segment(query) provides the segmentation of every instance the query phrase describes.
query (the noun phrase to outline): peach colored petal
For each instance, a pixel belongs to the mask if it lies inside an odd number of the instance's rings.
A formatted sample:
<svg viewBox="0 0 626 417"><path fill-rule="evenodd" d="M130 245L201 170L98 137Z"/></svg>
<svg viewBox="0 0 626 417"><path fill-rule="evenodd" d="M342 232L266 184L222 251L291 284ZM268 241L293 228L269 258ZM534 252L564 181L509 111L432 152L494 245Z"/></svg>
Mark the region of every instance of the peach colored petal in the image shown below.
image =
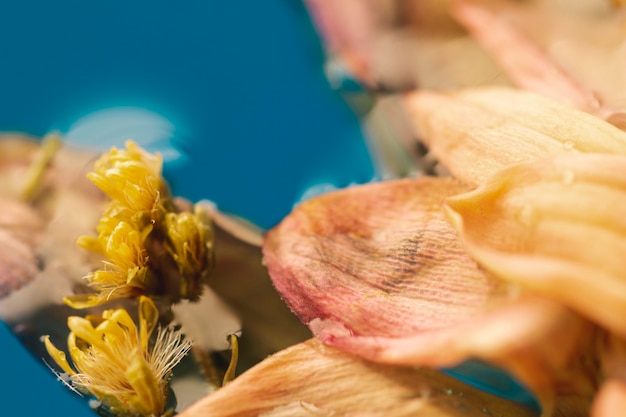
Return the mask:
<svg viewBox="0 0 626 417"><path fill-rule="evenodd" d="M477 267L464 251L444 216L441 203L445 198L468 189L452 179L420 178L392 181L351 188L324 195L303 203L266 235L264 243L265 261L276 288L295 313L319 337L327 343L377 362L411 365L450 366L472 357L481 358L510 370L539 396L547 416L552 409L555 392L563 391L589 394L594 389L586 377L573 377L579 370L575 365L583 354L593 331L592 324L553 301L518 294ZM559 385L569 379L572 385L564 388Z"/></svg>
<svg viewBox="0 0 626 417"><path fill-rule="evenodd" d="M626 156L590 154L571 154L516 165L503 170L476 190L447 200L447 212L473 258L496 275L566 304L622 336L626 335L626 279L624 272L626 251Z"/></svg>
<svg viewBox="0 0 626 417"><path fill-rule="evenodd" d="M467 89L450 94L425 91L418 91L408 94L404 101L414 130L436 156L450 171L454 176L471 185L477 185L508 165L547 156L578 151L622 154L626 156L626 132L596 117L535 93L500 87Z"/></svg>
<svg viewBox="0 0 626 417"><path fill-rule="evenodd" d="M493 396L463 383L435 370L376 365L340 351L325 346L313 339L289 348L270 357L245 373L223 388L199 401L181 413L179 417L224 417L335 416L394 417L411 416L446 417L519 416L529 417L535 414L516 403Z"/></svg>

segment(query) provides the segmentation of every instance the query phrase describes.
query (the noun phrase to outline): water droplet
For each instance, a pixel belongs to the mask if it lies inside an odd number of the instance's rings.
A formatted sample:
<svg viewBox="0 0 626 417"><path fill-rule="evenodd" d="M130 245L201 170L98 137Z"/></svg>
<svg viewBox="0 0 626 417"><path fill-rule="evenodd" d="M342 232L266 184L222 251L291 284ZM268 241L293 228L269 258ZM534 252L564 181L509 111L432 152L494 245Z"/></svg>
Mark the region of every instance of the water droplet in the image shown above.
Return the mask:
<svg viewBox="0 0 626 417"><path fill-rule="evenodd" d="M574 149L574 145L575 145L573 141L566 141L563 143L563 147L564 149L569 151Z"/></svg>
<svg viewBox="0 0 626 417"><path fill-rule="evenodd" d="M565 185L570 185L574 182L575 178L575 175L573 171L567 170L562 173L562 183Z"/></svg>

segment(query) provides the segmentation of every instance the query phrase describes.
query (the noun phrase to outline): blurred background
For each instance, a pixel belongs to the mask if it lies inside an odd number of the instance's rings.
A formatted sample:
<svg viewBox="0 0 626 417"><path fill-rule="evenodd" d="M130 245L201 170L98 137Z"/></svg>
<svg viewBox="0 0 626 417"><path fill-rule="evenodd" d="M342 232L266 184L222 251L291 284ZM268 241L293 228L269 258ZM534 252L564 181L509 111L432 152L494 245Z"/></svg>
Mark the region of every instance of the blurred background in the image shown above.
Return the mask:
<svg viewBox="0 0 626 417"><path fill-rule="evenodd" d="M179 0L84 1L76 0L22 0L0 4L0 131L14 131L40 136L56 129L61 132L72 146L105 149L132 137L150 150L164 152L165 172L175 194L194 200L208 198L223 210L233 212L267 229L276 223L308 192L370 181L376 175L358 119L348 105L329 84L323 72L324 55L318 36L302 3L296 0L233 1ZM24 349L5 326L0 325L0 367L5 373L0 382L1 415L93 416L86 403L55 381L54 375Z"/></svg>

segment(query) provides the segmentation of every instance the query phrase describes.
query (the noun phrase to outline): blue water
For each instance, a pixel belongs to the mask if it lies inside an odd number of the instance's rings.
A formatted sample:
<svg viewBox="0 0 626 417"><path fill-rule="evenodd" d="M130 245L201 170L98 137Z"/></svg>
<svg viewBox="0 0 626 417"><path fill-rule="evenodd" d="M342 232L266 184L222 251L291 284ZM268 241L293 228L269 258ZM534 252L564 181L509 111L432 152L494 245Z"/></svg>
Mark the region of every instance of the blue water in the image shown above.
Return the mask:
<svg viewBox="0 0 626 417"><path fill-rule="evenodd" d="M22 0L0 2L0 130L22 131L40 136L52 130L60 130L73 145L106 148L132 136L150 149L165 152L165 173L175 193L193 200L209 198L224 210L234 212L266 228L276 224L310 188L340 187L369 181L376 176L356 117L341 96L329 86L322 70L324 59L318 38L301 4L296 0L209 1L205 0ZM1 415L92 416L85 403L61 385L43 365L22 348L5 326L0 323L0 366L5 376L0 381Z"/></svg>
<svg viewBox="0 0 626 417"><path fill-rule="evenodd" d="M276 224L292 207L306 189L319 183L331 182L339 186L371 180L374 174L358 123L346 103L329 87L322 71L323 57L316 35L302 6L296 0L232 1L181 0L117 0L95 1L69 0L22 0L15 2L2 2L0 9L0 130L19 130L41 135L53 129L68 133L85 117L106 109L129 108L148 111L171 123L173 128L169 139L189 156L185 163L169 164L165 168L175 192L193 199L210 198L225 210L232 211L266 227ZM87 142L98 142L101 138L97 135L77 138ZM120 142L136 130L117 133Z"/></svg>

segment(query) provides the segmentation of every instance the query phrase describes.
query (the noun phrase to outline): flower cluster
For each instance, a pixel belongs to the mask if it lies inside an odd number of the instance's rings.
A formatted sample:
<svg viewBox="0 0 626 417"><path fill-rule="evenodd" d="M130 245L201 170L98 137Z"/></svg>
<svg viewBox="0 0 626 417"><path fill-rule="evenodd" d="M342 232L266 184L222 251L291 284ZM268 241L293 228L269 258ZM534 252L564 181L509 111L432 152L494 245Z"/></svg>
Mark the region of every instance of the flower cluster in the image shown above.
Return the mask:
<svg viewBox="0 0 626 417"><path fill-rule="evenodd" d="M76 242L79 246L104 257L104 266L85 277L94 293L69 295L63 299L65 303L76 309L91 308L115 300L138 300L138 327L124 308L105 310L101 315L73 316L68 318L69 336L67 341L72 367L62 351L56 348L47 336L43 339L47 350L56 363L69 376L69 384L77 390L95 396L105 413L119 417L157 417L167 413L168 385L172 369L191 350L191 345L173 325L162 327L152 336L159 320L159 314L152 296L165 303L166 308L183 299L198 300L214 263L213 232L210 215L198 204L191 212L178 209L161 175L162 161L159 155L151 155L129 140L125 149L113 148L96 161L95 170L86 176L111 199L96 228L97 236L80 236Z"/></svg>
<svg viewBox="0 0 626 417"><path fill-rule="evenodd" d="M95 290L95 294L79 294L66 297L64 302L75 308L91 307L115 299L136 297L140 295L161 296L177 301L182 298L197 299L213 266L213 233L209 216L197 205L194 213L178 212L166 184L161 177L162 161L159 155L151 155L131 141L127 141L125 150L114 148L95 163L95 171L88 174L88 178L111 199L97 227L98 236L81 236L77 242L81 247L105 256L104 267L89 274L86 278L90 287Z"/></svg>

